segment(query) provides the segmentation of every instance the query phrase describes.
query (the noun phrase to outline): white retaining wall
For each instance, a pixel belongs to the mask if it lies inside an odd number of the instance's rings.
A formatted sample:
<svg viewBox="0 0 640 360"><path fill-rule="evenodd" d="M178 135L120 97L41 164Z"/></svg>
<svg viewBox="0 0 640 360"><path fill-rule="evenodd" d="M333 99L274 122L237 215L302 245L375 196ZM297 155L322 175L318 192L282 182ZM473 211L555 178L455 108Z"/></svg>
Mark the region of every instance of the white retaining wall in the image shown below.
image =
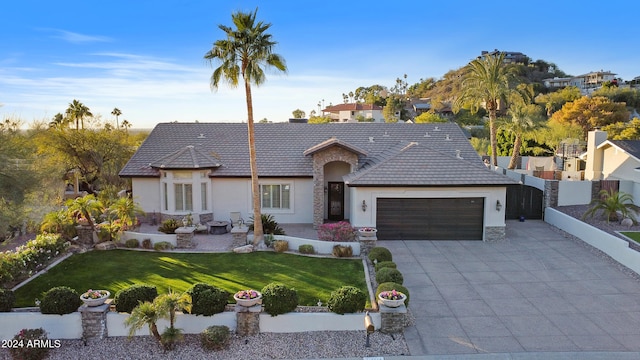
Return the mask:
<svg viewBox="0 0 640 360"><path fill-rule="evenodd" d="M630 248L628 242L594 227L570 216L551 208L546 208L544 221L576 237L602 251L623 265L637 273L640 274L640 252L634 250Z"/></svg>
<svg viewBox="0 0 640 360"><path fill-rule="evenodd" d="M328 331L351 331L364 330L364 321L365 313L355 313L342 315L333 313L289 313L278 315L274 317L265 313L260 313L260 332L282 333L297 332ZM374 325L376 329L380 329L381 325L381 317L380 313L370 313Z"/></svg>
<svg viewBox="0 0 640 360"><path fill-rule="evenodd" d="M591 197L592 181L559 181L558 194L558 206L581 205L589 204L591 201Z"/></svg>
<svg viewBox="0 0 640 360"><path fill-rule="evenodd" d="M313 246L316 254L332 254L333 248L336 245L347 246L351 246L353 251L353 256L359 256L361 251L360 247L360 243L358 241L348 242L339 242L315 240L281 235L275 235L274 238L276 240L284 240L288 241L290 250L297 251L300 245L309 244ZM248 235L248 240L250 243L253 239L253 235Z"/></svg>
<svg viewBox="0 0 640 360"><path fill-rule="evenodd" d="M82 337L82 332L81 315L79 312L63 315L56 315L42 314L39 312L4 312L0 314L0 339L9 340L21 330L26 329L43 328L48 334L48 338L53 340L58 339L78 339Z"/></svg>
<svg viewBox="0 0 640 360"><path fill-rule="evenodd" d="M129 231L124 231L121 237L121 242L125 242L126 240L134 238L139 240L141 245L144 239L150 239L153 245L158 242L162 242L165 241L170 243L175 246L177 246L177 238L176 234L166 234L144 233Z"/></svg>
<svg viewBox="0 0 640 360"><path fill-rule="evenodd" d="M236 313L228 311L210 316L199 316L188 314L177 313L175 327L182 329L185 334L198 334L208 327L215 325L224 325L230 328L231 332L236 330ZM107 315L107 327L109 336L129 336L129 330L124 324L125 319L129 317L129 313L121 313L109 312ZM157 323L160 334L169 326L169 320L162 319ZM147 325L136 332L135 336L144 336L149 335L149 331Z"/></svg>

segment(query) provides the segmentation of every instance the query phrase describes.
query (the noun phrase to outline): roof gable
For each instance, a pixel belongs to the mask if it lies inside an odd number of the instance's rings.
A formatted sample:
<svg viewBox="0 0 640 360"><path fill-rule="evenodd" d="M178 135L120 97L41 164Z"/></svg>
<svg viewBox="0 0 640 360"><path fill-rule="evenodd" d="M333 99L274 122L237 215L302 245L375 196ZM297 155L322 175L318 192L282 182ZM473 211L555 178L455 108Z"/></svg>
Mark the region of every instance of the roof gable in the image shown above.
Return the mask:
<svg viewBox="0 0 640 360"><path fill-rule="evenodd" d="M150 163L149 166L153 168L172 169L182 169L215 168L219 167L220 165L217 160L191 145L189 145Z"/></svg>
<svg viewBox="0 0 640 360"><path fill-rule="evenodd" d="M611 146L615 147L623 151L640 162L640 140L607 140L598 146L599 149L604 147Z"/></svg>
<svg viewBox="0 0 640 360"><path fill-rule="evenodd" d="M367 153L366 151L357 147L344 142L334 137L326 140L305 150L302 155L308 156L334 146L337 146L345 149L358 155L366 155Z"/></svg>

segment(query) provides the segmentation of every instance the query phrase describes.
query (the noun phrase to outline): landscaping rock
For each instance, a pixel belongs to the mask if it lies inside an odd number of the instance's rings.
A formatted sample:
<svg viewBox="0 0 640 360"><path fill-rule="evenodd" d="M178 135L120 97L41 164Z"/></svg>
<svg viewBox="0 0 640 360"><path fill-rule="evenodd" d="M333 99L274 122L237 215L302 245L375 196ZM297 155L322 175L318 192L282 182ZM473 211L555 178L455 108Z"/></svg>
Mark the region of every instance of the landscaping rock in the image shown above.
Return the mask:
<svg viewBox="0 0 640 360"><path fill-rule="evenodd" d="M116 249L116 245L115 243L111 241L106 241L108 242L103 242L96 245L95 244L95 249L98 250L109 250Z"/></svg>
<svg viewBox="0 0 640 360"><path fill-rule="evenodd" d="M237 247L232 250L236 253L249 253L253 252L253 246L251 245L244 245L246 246Z"/></svg>

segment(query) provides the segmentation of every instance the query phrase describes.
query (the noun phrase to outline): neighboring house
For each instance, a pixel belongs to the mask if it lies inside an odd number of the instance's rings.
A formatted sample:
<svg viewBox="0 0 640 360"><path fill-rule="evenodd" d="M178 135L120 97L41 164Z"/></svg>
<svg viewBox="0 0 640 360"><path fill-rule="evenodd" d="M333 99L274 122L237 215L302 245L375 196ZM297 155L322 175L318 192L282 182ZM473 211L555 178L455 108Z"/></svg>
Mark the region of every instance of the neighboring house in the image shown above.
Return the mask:
<svg viewBox="0 0 640 360"><path fill-rule="evenodd" d="M327 112L333 122L358 122L358 117L362 117L365 119L371 119L375 122L384 122L384 118L382 112L383 108L380 106L371 104L353 103L347 103L328 107L323 110L323 114Z"/></svg>
<svg viewBox="0 0 640 360"><path fill-rule="evenodd" d="M459 127L454 123L424 124L349 123L345 124L255 124L257 159L260 180L262 213L272 214L279 223L313 223L316 227L326 221L348 220L355 227L370 226L378 228L378 239L409 239L494 240L504 238L506 186L516 183L507 177L487 169ZM189 213L198 214L203 221L228 220L230 212L240 211L246 221L252 215L252 208L246 123L161 123L156 126L120 173L121 177L131 178L133 196L147 213L160 213L162 218L183 216Z"/></svg>
<svg viewBox="0 0 640 360"><path fill-rule="evenodd" d="M559 77L544 79L543 82L547 88L556 89L568 86L574 86L578 88L584 96L600 88L606 82L611 82L616 80L615 76L616 74L609 71L605 71L601 70L573 77L567 77L559 78Z"/></svg>
<svg viewBox="0 0 640 360"><path fill-rule="evenodd" d="M619 180L619 190L632 194L634 199L634 204L639 204L640 196L640 140L607 140L607 133L604 131L596 130L588 133L585 173L585 180Z"/></svg>
<svg viewBox="0 0 640 360"><path fill-rule="evenodd" d="M511 64L524 63L528 61L528 57L524 54L520 52L501 51L494 49L495 50L490 52L488 51L481 51L481 56L478 57L478 59L489 56L496 56L500 54L504 54L504 58L503 62L506 64Z"/></svg>

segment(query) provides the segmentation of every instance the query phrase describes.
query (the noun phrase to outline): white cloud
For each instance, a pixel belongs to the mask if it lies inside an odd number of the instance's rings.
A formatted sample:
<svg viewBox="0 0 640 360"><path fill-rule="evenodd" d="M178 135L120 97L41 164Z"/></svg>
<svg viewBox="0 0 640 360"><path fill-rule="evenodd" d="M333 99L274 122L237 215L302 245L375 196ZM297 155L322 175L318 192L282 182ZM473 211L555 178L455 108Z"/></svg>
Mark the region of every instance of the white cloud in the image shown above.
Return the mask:
<svg viewBox="0 0 640 360"><path fill-rule="evenodd" d="M73 32L59 29L46 29L55 33L52 37L60 39L70 43L79 44L83 43L106 42L110 42L114 40L110 38L103 36L87 35Z"/></svg>

